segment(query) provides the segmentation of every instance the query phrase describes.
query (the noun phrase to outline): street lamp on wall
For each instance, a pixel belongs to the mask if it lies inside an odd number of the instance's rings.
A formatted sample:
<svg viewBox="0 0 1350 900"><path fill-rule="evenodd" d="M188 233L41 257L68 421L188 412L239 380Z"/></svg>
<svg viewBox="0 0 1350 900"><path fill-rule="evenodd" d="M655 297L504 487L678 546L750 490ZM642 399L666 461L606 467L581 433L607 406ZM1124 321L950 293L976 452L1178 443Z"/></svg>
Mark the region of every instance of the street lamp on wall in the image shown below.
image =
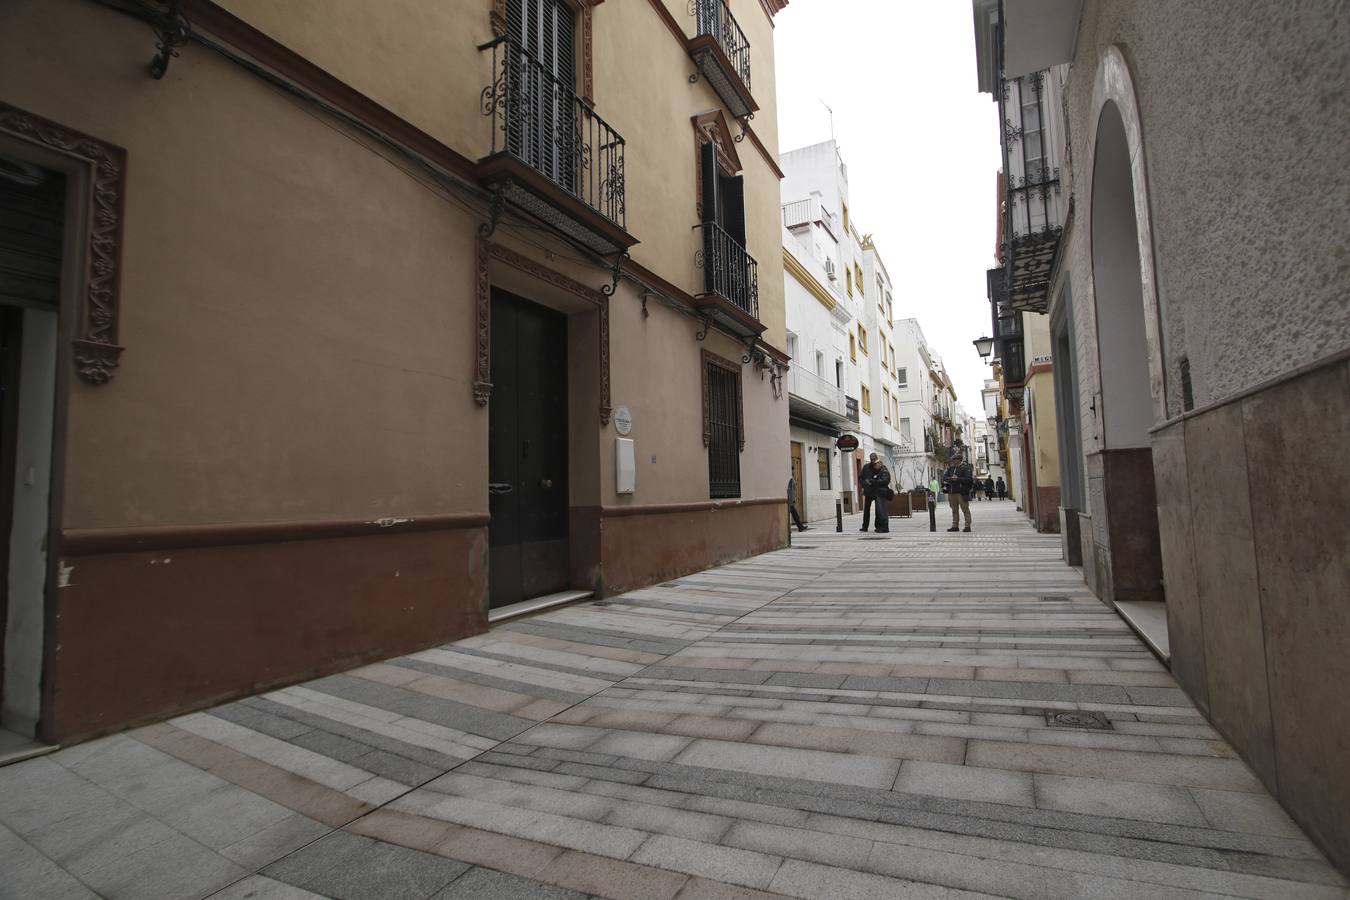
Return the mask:
<svg viewBox="0 0 1350 900"><path fill-rule="evenodd" d="M989 358L993 351L994 339L990 337L981 337L972 342L976 348L980 356L985 359Z"/></svg>

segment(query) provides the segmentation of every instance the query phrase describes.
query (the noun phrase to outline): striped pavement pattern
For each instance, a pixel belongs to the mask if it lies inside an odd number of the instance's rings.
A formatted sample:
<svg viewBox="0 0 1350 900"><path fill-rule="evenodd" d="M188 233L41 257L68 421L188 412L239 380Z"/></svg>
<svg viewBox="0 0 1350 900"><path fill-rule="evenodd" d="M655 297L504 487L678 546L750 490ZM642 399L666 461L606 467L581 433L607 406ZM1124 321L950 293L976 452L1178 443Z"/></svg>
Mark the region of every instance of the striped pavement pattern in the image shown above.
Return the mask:
<svg viewBox="0 0 1350 900"><path fill-rule="evenodd" d="M924 519L896 520L889 537L809 530L794 547L624 595L543 614L458 642L224 705L0 769L0 897L221 898L505 898L707 900L770 898L1347 898L1347 886L1138 640L1059 559L1058 538L1034 533L1011 504L977 504L975 534L929 534ZM1091 714L1104 728L1061 727L1055 713Z"/></svg>

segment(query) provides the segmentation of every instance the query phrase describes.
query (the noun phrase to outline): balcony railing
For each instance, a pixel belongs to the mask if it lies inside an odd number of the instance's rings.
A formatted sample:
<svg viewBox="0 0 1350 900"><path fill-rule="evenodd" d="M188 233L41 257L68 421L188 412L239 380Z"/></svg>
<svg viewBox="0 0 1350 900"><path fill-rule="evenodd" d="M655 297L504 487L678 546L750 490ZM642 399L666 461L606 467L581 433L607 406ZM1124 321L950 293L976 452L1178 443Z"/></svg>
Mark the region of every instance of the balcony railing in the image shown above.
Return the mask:
<svg viewBox="0 0 1350 900"><path fill-rule="evenodd" d="M713 37L747 90L751 89L750 45L743 31L732 14L725 0L694 0L698 34Z"/></svg>
<svg viewBox="0 0 1350 900"><path fill-rule="evenodd" d="M751 95L751 72L750 43L724 0L690 0L690 13L696 18L696 37L689 41L689 53L735 118L742 118L756 111L757 107Z"/></svg>
<svg viewBox="0 0 1350 900"><path fill-rule="evenodd" d="M625 140L575 93L575 86L560 79L523 47L505 36L481 47L492 52L493 82L482 91L482 113L492 119L491 155L484 161L485 179L511 179L518 187L506 198L602 252L624 249L636 241L626 238L625 169ZM573 215L575 202L594 215Z"/></svg>
<svg viewBox="0 0 1350 900"><path fill-rule="evenodd" d="M757 322L759 318L757 263L731 235L716 223L710 222L696 227L702 231L699 261L704 271L705 294L723 299Z"/></svg>
<svg viewBox="0 0 1350 900"><path fill-rule="evenodd" d="M810 371L798 363L792 362L787 379L788 393L822 408L841 418L848 418L846 399L843 390L824 378Z"/></svg>
<svg viewBox="0 0 1350 900"><path fill-rule="evenodd" d="M1054 108L1047 95L1050 88L1047 71L1005 81L1000 105L1004 120L1003 142L1007 176L1004 209L1004 257L1008 272L1006 294L1011 305L1020 310L1045 312L1048 304L1049 276L1054 267L1063 231L1065 212L1058 167L1054 166L1055 134L1048 128Z"/></svg>

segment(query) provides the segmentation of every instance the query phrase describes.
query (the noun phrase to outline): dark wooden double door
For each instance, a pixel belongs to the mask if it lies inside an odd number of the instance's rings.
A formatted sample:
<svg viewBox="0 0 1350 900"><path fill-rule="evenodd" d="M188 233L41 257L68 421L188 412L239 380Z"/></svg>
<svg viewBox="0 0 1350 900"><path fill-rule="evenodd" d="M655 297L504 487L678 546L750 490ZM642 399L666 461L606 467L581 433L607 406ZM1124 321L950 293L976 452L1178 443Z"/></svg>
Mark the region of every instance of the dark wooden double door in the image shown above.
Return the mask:
<svg viewBox="0 0 1350 900"><path fill-rule="evenodd" d="M564 315L494 288L491 300L491 354L492 390L489 411L489 594L492 608L567 589L570 585L568 522L567 320Z"/></svg>

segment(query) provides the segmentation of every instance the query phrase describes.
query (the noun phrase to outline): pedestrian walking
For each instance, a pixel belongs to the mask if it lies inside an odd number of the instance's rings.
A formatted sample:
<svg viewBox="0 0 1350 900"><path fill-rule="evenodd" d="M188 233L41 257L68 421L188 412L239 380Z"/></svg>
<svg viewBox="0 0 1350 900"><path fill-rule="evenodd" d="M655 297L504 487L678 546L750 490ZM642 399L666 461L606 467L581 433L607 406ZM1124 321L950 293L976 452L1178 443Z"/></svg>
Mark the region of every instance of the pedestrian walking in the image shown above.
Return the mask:
<svg viewBox="0 0 1350 900"><path fill-rule="evenodd" d="M799 532L806 530L807 526L803 524L800 514L797 508L796 497L796 488L795 477L790 477L787 492L789 512L792 520Z"/></svg>
<svg viewBox="0 0 1350 900"><path fill-rule="evenodd" d="M890 487L891 477L888 469L880 460L878 454L874 452L870 455L868 464L862 467L859 479L864 495L864 504L862 532L868 531L872 509L875 504L875 533L887 533L889 529L887 501L895 495Z"/></svg>
<svg viewBox="0 0 1350 900"><path fill-rule="evenodd" d="M959 514L964 513L965 524L964 531L971 532L971 514L969 506L969 498L974 481L971 467L965 463L963 455L957 451L952 457L950 465L944 473L944 479L951 509L953 525L947 531L954 532L963 530L959 527Z"/></svg>
<svg viewBox="0 0 1350 900"><path fill-rule="evenodd" d="M994 500L996 495L995 483L993 479L987 476L984 482L984 488L987 499Z"/></svg>
<svg viewBox="0 0 1350 900"><path fill-rule="evenodd" d="M996 486L996 490L999 500L1006 500L1007 489L1002 476L998 477Z"/></svg>
<svg viewBox="0 0 1350 900"><path fill-rule="evenodd" d="M974 500L979 501L983 499L983 481L977 477L972 481L972 495Z"/></svg>

